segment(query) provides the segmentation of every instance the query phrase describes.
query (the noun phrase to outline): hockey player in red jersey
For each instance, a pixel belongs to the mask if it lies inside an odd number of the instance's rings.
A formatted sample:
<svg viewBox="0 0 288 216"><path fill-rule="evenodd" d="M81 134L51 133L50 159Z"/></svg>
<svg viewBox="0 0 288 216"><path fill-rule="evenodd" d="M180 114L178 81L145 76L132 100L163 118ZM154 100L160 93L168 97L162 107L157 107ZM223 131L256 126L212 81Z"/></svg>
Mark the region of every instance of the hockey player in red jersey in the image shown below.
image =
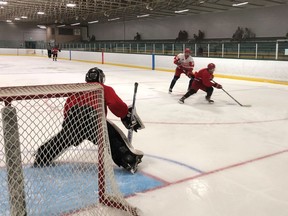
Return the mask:
<svg viewBox="0 0 288 216"><path fill-rule="evenodd" d="M214 102L211 98L214 88L213 87L220 89L222 88L222 85L219 84L215 82L212 82L214 76L213 74L215 70L215 64L211 63L209 64L208 64L207 68L202 69L198 72L195 73L195 77L192 84L191 88L187 92L179 101L179 103L183 104L185 99L196 93L200 89L206 92L207 94L205 98L209 103L213 103Z"/></svg>
<svg viewBox="0 0 288 216"><path fill-rule="evenodd" d="M38 148L34 163L34 167L38 167L47 166L63 152L70 147L80 145L84 140L88 140L95 144L97 140L97 134L90 131L97 131L94 116L96 116L97 105L94 101L95 96L90 92L82 94L77 93L72 95L67 98L64 108L64 119L61 131L56 135ZM115 116L119 117L127 129L132 129L135 131L142 129L144 126L138 115L135 112L135 122L132 122L131 114L131 110L115 92L113 88L104 84L105 76L102 70L96 67L90 69L87 73L85 79L87 83L96 82L103 86L104 92L105 112L107 116L107 107ZM131 144L121 130L115 125L111 121L107 120L107 125L112 157L113 161L119 166L121 166L134 173L144 154L140 151L133 148Z"/></svg>
<svg viewBox="0 0 288 216"><path fill-rule="evenodd" d="M52 55L53 61L57 61L58 53L59 49L56 45L55 47L53 47L51 51L52 53Z"/></svg>
<svg viewBox="0 0 288 216"><path fill-rule="evenodd" d="M189 77L190 79L188 87L188 90L190 87L194 77L193 71L194 65L194 61L192 57L191 56L191 50L188 48L186 48L183 55L183 53L181 53L174 57L174 64L178 65L177 66L175 70L175 73L170 85L169 89L169 93L172 93L173 88L177 81L180 77L182 73L183 73Z"/></svg>

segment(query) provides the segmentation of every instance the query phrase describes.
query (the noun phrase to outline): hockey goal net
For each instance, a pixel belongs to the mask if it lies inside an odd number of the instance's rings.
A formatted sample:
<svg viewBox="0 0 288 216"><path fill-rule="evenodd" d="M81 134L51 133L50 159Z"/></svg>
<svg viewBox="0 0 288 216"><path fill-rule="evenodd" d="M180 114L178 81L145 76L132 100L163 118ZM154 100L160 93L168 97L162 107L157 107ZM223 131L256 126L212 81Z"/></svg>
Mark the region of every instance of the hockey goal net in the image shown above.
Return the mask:
<svg viewBox="0 0 288 216"><path fill-rule="evenodd" d="M0 106L1 110L0 139L0 215L6 216L39 215L105 215L140 215L139 210L128 203L120 191L115 177L106 123L103 89L99 84L69 84L14 87L0 88ZM89 99L96 112L95 126L89 133L97 136L96 143L85 140L78 145L71 146L64 151L47 166L36 167L33 165L38 148L59 133L63 127L63 111L67 97L85 93L92 95ZM80 142L77 136L68 138Z"/></svg>

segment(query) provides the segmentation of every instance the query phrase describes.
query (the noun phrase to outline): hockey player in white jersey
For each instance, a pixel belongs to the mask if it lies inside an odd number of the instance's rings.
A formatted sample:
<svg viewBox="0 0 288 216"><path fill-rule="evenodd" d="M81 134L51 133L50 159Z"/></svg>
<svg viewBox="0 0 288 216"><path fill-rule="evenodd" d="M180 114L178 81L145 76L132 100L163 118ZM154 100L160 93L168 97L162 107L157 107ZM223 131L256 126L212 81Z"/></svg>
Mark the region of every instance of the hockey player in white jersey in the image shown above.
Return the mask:
<svg viewBox="0 0 288 216"><path fill-rule="evenodd" d="M188 48L186 48L184 52L185 53L181 53L174 57L174 64L178 65L177 66L175 70L175 73L170 85L169 89L169 93L172 93L173 88L177 81L180 77L183 72L189 78L190 78L188 89L190 88L193 81L194 76L193 71L194 65L194 61L191 55L191 50Z"/></svg>

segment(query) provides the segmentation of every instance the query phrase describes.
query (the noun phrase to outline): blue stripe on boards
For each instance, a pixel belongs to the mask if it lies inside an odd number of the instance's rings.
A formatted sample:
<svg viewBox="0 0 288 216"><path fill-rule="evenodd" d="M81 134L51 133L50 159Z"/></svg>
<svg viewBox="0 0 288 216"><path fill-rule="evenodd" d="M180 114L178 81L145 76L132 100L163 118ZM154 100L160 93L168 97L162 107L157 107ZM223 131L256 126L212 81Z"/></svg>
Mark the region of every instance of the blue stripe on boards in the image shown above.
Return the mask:
<svg viewBox="0 0 288 216"><path fill-rule="evenodd" d="M152 70L155 70L155 54L152 54Z"/></svg>

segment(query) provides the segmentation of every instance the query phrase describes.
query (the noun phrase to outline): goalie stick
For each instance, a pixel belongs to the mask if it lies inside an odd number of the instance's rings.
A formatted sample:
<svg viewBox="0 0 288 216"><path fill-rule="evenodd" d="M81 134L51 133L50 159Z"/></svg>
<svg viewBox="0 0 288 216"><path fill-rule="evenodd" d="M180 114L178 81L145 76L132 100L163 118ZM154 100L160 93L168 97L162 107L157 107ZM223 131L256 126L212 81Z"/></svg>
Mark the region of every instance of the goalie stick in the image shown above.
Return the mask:
<svg viewBox="0 0 288 216"><path fill-rule="evenodd" d="M231 95L225 90L222 88L221 89L231 98L239 105L243 107L251 107L251 105L244 105L242 104L238 101ZM217 83L213 80L212 81L213 83Z"/></svg>
<svg viewBox="0 0 288 216"><path fill-rule="evenodd" d="M134 120L133 117L134 119L135 110L136 94L137 94L138 84L136 81L134 84L134 89L133 100L132 105L131 118L131 122L135 121ZM132 143L133 131L133 127L131 127L128 131L128 140L130 144Z"/></svg>
<svg viewBox="0 0 288 216"><path fill-rule="evenodd" d="M132 125L133 125L133 121L136 121L134 120L135 108L136 96L138 87L138 83L136 81L134 84L134 90L132 106L131 115L131 119ZM138 165L141 161L141 159L143 156L143 154L141 158L140 156L137 160L136 164L133 166L132 166L129 168L131 173L133 174L137 172L138 166ZM131 148L132 146L133 129L133 126L132 126L128 131L128 134L127 138L129 143L128 143Z"/></svg>

